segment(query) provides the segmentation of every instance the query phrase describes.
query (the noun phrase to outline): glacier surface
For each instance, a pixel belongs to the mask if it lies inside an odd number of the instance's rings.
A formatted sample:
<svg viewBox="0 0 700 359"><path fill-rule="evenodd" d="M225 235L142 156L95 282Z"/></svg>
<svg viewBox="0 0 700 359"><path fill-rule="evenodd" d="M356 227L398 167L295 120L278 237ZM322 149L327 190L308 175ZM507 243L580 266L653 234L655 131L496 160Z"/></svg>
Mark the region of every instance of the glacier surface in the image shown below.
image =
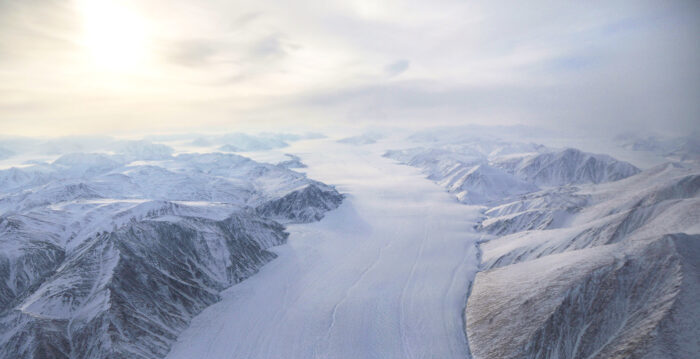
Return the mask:
<svg viewBox="0 0 700 359"><path fill-rule="evenodd" d="M477 207L461 205L438 186L422 178L421 172L381 157L382 148L370 144L347 151L347 144L325 141L286 148L303 159L309 176L336 185L347 197L342 205L319 222L289 227L290 238L286 244L272 249L279 256L254 276L224 291L222 301L204 310L180 336L167 358L429 358L466 358L469 354L463 327L462 314L470 281L476 273L478 261L475 243L479 237L473 227L480 215Z"/></svg>

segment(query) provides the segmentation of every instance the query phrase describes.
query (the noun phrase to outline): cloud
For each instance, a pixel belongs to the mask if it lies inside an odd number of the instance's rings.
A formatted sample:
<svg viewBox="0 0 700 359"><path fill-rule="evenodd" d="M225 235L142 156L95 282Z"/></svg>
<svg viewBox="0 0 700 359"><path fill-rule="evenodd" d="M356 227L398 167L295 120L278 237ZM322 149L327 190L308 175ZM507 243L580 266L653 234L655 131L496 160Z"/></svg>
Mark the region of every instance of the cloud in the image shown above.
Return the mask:
<svg viewBox="0 0 700 359"><path fill-rule="evenodd" d="M252 12L246 13L242 15L235 19L233 23L235 28L240 28L245 26L253 22L261 17L264 13L260 11L256 11Z"/></svg>
<svg viewBox="0 0 700 359"><path fill-rule="evenodd" d="M176 64L186 66L197 66L206 65L218 52L221 45L214 41L205 39L178 40L164 43L161 50L166 61Z"/></svg>
<svg viewBox="0 0 700 359"><path fill-rule="evenodd" d="M407 71L410 65L410 61L403 59L398 61L397 61L388 65L384 67L384 72L390 77L394 77L399 75Z"/></svg>
<svg viewBox="0 0 700 359"><path fill-rule="evenodd" d="M641 127L681 132L697 128L700 115L700 42L700 5L695 1L664 2L612 0L603 5L584 2L554 2L543 0L498 4L488 1L435 0L431 2L344 0L283 2L267 0L253 2L136 0L120 1L149 22L150 61L133 71L111 72L94 69L81 44L82 28L77 1L11 1L0 2L0 108L0 127L5 133L30 134L37 132L53 133L135 131L142 127L171 129L198 126L253 126L259 123L297 126L380 121L400 126L439 122L446 124L483 123L520 123L591 130L606 134L605 128Z"/></svg>
<svg viewBox="0 0 700 359"><path fill-rule="evenodd" d="M287 54L286 46L283 40L282 35L278 34L274 34L265 37L255 42L251 49L251 53L254 58L258 59L263 58L282 57Z"/></svg>

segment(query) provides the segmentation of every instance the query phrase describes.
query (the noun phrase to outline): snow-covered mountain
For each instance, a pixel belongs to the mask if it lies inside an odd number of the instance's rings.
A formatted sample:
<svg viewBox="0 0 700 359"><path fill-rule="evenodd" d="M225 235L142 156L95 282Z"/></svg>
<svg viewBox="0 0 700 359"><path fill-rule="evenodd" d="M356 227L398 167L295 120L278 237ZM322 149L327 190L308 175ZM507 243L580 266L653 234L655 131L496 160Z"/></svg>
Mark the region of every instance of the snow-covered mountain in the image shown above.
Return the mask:
<svg viewBox="0 0 700 359"><path fill-rule="evenodd" d="M700 351L700 329L695 318L700 317L700 265L700 168L690 163L669 163L641 171L632 165L604 155L594 155L571 149L557 150L540 147L524 153L492 153L492 141L488 141L480 148L469 140L460 145L451 140L448 145L437 136L432 146L387 152L385 156L422 169L428 176L465 203L484 204L484 218L476 228L484 234L481 243L481 269L472 286L465 312L467 337L473 358L692 358ZM483 166L500 170L484 173L490 186L475 186L468 174ZM532 187L516 186L515 180Z"/></svg>
<svg viewBox="0 0 700 359"><path fill-rule="evenodd" d="M305 168L307 167L301 160L298 156L290 154L285 154L285 156L289 159L277 163L277 166L279 166L290 169L299 168Z"/></svg>
<svg viewBox="0 0 700 359"><path fill-rule="evenodd" d="M621 179L638 173L639 169L628 163L616 160L610 156L585 153L575 149L553 150L538 145L493 143L486 142L482 144L472 143L461 146L452 145L435 148L415 148L404 150L391 150L386 152L385 156L424 170L429 178L437 182L456 195L459 200L468 204L493 204L511 196L533 192L538 189L573 184L609 182ZM535 152L513 153L519 149L535 150Z"/></svg>
<svg viewBox="0 0 700 359"><path fill-rule="evenodd" d="M491 216L481 224L485 229L493 233L514 233L483 243L483 266L487 268L512 263L515 259L520 260L535 258L551 253L613 243L633 238L679 232L694 233L693 227L700 215L700 174L695 170L675 164L667 164L649 169L627 179L602 185L576 187L566 194L568 202L563 206L552 199L551 191L544 191L533 195L548 199L535 208L529 207L520 208L515 212L502 214L499 209L521 201L515 198L513 203L486 211ZM506 220L535 211L553 214L561 213L562 209L571 215L561 219L559 226L537 227L538 222L520 223L516 226ZM534 229L550 229L546 232L530 231ZM500 243L510 243L503 247Z"/></svg>
<svg viewBox="0 0 700 359"><path fill-rule="evenodd" d="M698 297L699 271L696 260L700 254L700 235L676 233L558 253L489 270L478 273L466 308L467 332L473 358L693 358L698 352Z"/></svg>
<svg viewBox="0 0 700 359"><path fill-rule="evenodd" d="M267 248L283 243L287 237L282 224L315 221L339 205L343 197L334 188L281 166L259 163L237 155L216 153L171 155L169 147L134 141L126 145L120 155L77 153L62 156L54 161L0 171L0 334L0 358L159 358L166 354L179 333L186 328L191 318L219 299L219 292L251 275L276 256Z"/></svg>
<svg viewBox="0 0 700 359"><path fill-rule="evenodd" d="M628 163L616 160L610 156L585 153L575 149L569 148L565 150L535 154L503 156L492 161L493 165L503 169L520 179L542 187L589 183L598 183L614 181L625 178L638 173L639 169Z"/></svg>
<svg viewBox="0 0 700 359"><path fill-rule="evenodd" d="M315 139L324 137L323 135L315 133L298 134L280 133L263 133L255 135L244 133L229 133L221 135L200 135L187 143L191 147L208 147L217 146L218 150L226 152L239 152L262 151L287 147L292 142L307 139Z"/></svg>
<svg viewBox="0 0 700 359"><path fill-rule="evenodd" d="M0 138L0 147L4 148L5 157L19 156L32 158L38 155L58 156L71 153L103 153L120 154L129 157L143 159L158 159L168 157L174 150L168 146L146 140L125 140L108 137L101 137L91 136L89 137L66 137L42 140L33 138L10 137Z"/></svg>
<svg viewBox="0 0 700 359"><path fill-rule="evenodd" d="M124 154L128 158L135 160L160 160L169 158L173 154L173 149L167 145L159 144L155 144L144 140L139 141L125 141L118 144L115 149L116 153Z"/></svg>
<svg viewBox="0 0 700 359"><path fill-rule="evenodd" d="M286 147L291 143L302 140L323 138L323 134L315 133L261 133L257 134L239 133L234 132L214 135L183 133L179 134L159 135L147 136L141 139L122 139L105 136L77 136L43 139L6 136L0 135L0 161L11 159L0 165L5 168L39 160L54 159L62 155L74 153L93 153L118 154L133 160L158 160L165 159L175 152L209 152L213 151L232 152L238 152L261 151Z"/></svg>

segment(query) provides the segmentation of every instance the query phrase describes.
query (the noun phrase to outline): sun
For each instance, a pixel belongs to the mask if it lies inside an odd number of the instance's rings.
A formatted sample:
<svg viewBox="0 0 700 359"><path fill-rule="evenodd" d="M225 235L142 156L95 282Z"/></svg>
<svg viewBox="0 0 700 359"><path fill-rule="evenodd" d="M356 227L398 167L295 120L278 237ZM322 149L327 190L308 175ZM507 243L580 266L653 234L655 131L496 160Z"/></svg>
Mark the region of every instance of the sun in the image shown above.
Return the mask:
<svg viewBox="0 0 700 359"><path fill-rule="evenodd" d="M145 63L148 53L147 28L145 20L137 13L118 1L108 0L78 0L78 6L83 19L83 35L82 42L96 66L103 69L122 71L134 70Z"/></svg>

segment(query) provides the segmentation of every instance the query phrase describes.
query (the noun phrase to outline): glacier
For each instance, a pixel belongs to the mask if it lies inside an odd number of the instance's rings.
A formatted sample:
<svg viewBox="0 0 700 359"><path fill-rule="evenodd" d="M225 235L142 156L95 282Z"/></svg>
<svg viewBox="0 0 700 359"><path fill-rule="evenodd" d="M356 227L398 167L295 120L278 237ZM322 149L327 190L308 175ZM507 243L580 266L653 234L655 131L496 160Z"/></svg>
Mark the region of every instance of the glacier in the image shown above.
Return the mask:
<svg viewBox="0 0 700 359"><path fill-rule="evenodd" d="M438 186L424 179L419 171L381 157L383 150L381 143L349 146L329 139L296 144L284 149L300 157L308 167L304 169L309 176L335 185L347 197L342 204L318 222L290 225L288 242L271 250L278 256L255 275L223 292L221 301L205 309L179 337L167 358L428 358L467 358L469 352L463 328L463 310L469 285L476 272L478 264L476 242L479 238L473 227L480 216L478 207L461 205Z"/></svg>

